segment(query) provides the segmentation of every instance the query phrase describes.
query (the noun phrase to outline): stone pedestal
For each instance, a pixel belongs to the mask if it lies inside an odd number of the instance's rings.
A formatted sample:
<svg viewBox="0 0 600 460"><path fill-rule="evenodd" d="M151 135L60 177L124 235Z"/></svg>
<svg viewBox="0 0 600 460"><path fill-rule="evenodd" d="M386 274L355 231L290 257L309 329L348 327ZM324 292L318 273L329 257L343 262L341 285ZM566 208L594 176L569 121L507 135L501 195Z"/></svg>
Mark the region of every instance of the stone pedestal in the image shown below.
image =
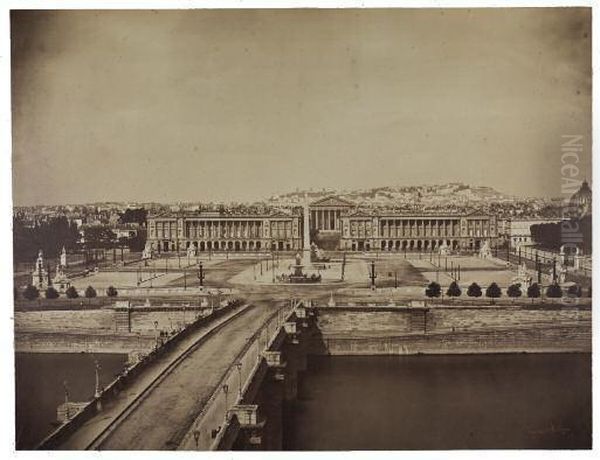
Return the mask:
<svg viewBox="0 0 600 460"><path fill-rule="evenodd" d="M65 402L57 407L57 421L61 423L67 422L77 415L87 404L86 402Z"/></svg>
<svg viewBox="0 0 600 460"><path fill-rule="evenodd" d="M34 269L32 272L32 279L31 284L36 287L39 291L43 291L47 289L49 285L48 278L48 273L44 265L43 253L40 249L35 265Z"/></svg>

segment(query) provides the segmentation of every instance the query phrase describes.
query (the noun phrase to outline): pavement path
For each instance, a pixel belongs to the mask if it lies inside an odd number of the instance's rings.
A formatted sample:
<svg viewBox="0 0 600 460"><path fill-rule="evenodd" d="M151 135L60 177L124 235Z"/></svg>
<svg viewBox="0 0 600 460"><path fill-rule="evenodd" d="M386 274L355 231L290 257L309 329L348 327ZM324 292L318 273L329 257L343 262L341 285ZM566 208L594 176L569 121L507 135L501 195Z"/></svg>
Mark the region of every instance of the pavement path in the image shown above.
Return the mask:
<svg viewBox="0 0 600 460"><path fill-rule="evenodd" d="M80 450L88 448L96 438L120 416L123 412L165 369L194 343L207 334L215 327L230 320L224 327L215 334L211 335L155 387L145 397L131 414L119 423L117 428L101 442L100 449L169 449L169 441L181 430L185 430L210 394L212 388L219 380L236 355L244 345L247 338L251 336L277 307L272 304L257 303L226 315L214 322L203 327L180 343L168 354L160 358L134 381L97 415L84 424L57 449L62 450Z"/></svg>
<svg viewBox="0 0 600 460"><path fill-rule="evenodd" d="M246 342L275 310L274 306L262 304L250 308L235 318L216 334L209 338L180 364L155 388L145 397L139 405L97 448L101 450L157 450L174 449L181 440L227 370Z"/></svg>

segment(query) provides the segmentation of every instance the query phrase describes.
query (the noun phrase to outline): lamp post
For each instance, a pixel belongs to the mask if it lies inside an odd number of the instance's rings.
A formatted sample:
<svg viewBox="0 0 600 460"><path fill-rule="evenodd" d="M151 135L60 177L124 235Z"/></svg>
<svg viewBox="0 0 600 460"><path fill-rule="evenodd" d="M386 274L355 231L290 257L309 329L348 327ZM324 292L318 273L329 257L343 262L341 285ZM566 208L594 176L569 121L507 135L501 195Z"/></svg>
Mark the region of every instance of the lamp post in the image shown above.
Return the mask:
<svg viewBox="0 0 600 460"><path fill-rule="evenodd" d="M70 418L70 413L69 394L68 383L66 379L63 382L63 386L65 401L66 415L66 419L69 420Z"/></svg>
<svg viewBox="0 0 600 460"><path fill-rule="evenodd" d="M158 321L154 321L155 337L155 348L157 349L159 346L159 342L158 325Z"/></svg>
<svg viewBox="0 0 600 460"><path fill-rule="evenodd" d="M94 360L95 370L95 395L94 393L95 398L99 398L100 396L100 383L99 370L101 369L101 365L97 359Z"/></svg>
<svg viewBox="0 0 600 460"><path fill-rule="evenodd" d="M275 266L274 259L275 255L276 254L272 253L272 261L271 265L272 271L272 281L274 284L275 280L275 270L274 272Z"/></svg>
<svg viewBox="0 0 600 460"><path fill-rule="evenodd" d="M375 262L373 259L371 262L371 272L369 278L370 276L371 284L371 289L374 290L376 289L375 280L377 277L375 270Z"/></svg>
<svg viewBox="0 0 600 460"><path fill-rule="evenodd" d="M228 404L228 396L229 388L228 384L223 384L222 389L223 392L225 396L225 401L224 416L225 420L227 418Z"/></svg>
<svg viewBox="0 0 600 460"><path fill-rule="evenodd" d="M242 378L241 374L242 364L241 362L237 362L236 365L238 372L239 387L238 394L240 400L241 402L242 394Z"/></svg>
<svg viewBox="0 0 600 460"><path fill-rule="evenodd" d="M198 275L199 283L201 287L203 286L203 282L205 278L205 274L203 269L203 265L202 262L199 262Z"/></svg>
<svg viewBox="0 0 600 460"><path fill-rule="evenodd" d="M65 400L65 404L68 404L69 402L69 396L68 381L65 379L63 382L63 387Z"/></svg>

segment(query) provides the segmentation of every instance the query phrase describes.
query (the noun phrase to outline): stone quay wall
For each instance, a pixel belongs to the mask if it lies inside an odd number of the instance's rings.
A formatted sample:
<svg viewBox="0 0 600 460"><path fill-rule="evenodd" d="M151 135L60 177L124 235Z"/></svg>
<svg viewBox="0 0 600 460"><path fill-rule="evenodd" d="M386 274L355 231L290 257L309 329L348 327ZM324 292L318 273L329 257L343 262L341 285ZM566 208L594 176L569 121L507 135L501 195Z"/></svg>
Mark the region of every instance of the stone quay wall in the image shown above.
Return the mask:
<svg viewBox="0 0 600 460"><path fill-rule="evenodd" d="M111 352L128 353L132 351L146 350L154 345L157 333L161 331L176 331L197 320L211 313L212 309L195 306L188 307L150 306L135 306L131 308L105 308L93 310L79 310L19 311L15 312L15 351L20 352L42 353ZM228 302L223 301L223 306Z"/></svg>
<svg viewBox="0 0 600 460"><path fill-rule="evenodd" d="M320 354L345 355L443 353L547 352L591 352L591 308L553 306L547 309L522 306L472 307L450 306L422 308L394 307L315 307L315 324L317 332L311 340L311 353Z"/></svg>
<svg viewBox="0 0 600 460"><path fill-rule="evenodd" d="M19 353L117 353L128 354L149 351L155 346L156 340L154 336L135 334L116 334L112 333L104 334L69 333L55 333L32 332L15 334L15 351Z"/></svg>

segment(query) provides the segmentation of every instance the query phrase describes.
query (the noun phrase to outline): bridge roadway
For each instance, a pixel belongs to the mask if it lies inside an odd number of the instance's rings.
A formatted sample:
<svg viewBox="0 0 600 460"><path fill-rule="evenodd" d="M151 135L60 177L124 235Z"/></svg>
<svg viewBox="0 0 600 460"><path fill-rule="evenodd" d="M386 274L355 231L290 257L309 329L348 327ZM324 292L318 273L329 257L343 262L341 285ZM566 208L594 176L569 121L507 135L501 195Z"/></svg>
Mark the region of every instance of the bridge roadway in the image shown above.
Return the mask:
<svg viewBox="0 0 600 460"><path fill-rule="evenodd" d="M235 312L200 330L158 363L155 369L150 369L118 396L116 400L77 430L57 449L68 450L96 449L101 450L164 450L175 449L194 419L200 411L216 386L246 342L277 309L281 307L281 303L255 301L240 312ZM171 364L204 334L208 334L200 346L192 349L176 366ZM225 324L215 334L207 333L219 324ZM165 373L170 364L172 369Z"/></svg>

